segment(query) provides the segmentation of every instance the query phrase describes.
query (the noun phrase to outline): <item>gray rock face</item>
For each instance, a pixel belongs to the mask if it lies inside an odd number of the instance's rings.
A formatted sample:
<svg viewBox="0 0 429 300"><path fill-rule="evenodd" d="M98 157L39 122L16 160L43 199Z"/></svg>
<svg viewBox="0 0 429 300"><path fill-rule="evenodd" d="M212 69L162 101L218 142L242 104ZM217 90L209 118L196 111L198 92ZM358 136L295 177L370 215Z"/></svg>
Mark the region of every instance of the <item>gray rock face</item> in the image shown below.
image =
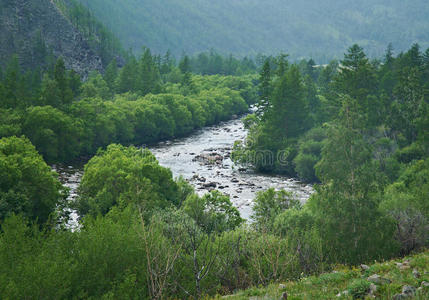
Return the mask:
<svg viewBox="0 0 429 300"><path fill-rule="evenodd" d="M101 59L91 48L88 43L79 32L68 20L51 0L15 0L11 1L7 0L0 0L0 62L4 63L12 54L18 54L22 66L28 68L33 68L40 65L41 54L37 47L38 40L42 40L48 49L52 52L55 57L63 57L67 68L71 68L80 74L85 77L92 70L102 70L102 63Z"/></svg>

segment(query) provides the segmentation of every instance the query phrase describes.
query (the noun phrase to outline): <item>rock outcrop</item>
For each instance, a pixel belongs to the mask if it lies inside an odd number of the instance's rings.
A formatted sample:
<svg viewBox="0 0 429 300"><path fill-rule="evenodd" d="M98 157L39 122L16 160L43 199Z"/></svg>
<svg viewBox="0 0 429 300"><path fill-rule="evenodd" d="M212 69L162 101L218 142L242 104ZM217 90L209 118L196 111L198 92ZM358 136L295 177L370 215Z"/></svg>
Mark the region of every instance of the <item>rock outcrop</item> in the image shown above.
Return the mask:
<svg viewBox="0 0 429 300"><path fill-rule="evenodd" d="M103 67L100 56L95 53L83 36L61 12L60 10L52 0L0 0L0 63L3 67L7 60L14 54L18 54L21 65L25 68L34 68L43 64L44 55L44 51L53 53L54 58L63 57L67 68L73 69L83 76L87 75L90 70L97 70L101 71Z"/></svg>

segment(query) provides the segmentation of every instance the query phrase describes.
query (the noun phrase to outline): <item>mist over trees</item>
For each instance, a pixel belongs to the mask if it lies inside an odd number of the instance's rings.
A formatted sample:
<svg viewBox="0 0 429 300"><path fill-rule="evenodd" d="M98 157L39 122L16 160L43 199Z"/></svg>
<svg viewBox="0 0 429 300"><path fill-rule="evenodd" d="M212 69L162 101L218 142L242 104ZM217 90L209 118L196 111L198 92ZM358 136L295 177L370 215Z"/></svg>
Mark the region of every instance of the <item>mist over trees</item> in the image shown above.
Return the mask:
<svg viewBox="0 0 429 300"><path fill-rule="evenodd" d="M428 47L429 22L427 18L429 7L427 1L421 0L414 1L362 0L357 1L347 0L309 1L257 0L245 0L235 1L219 0L215 1L205 0L196 1L190 0L167 0L162 2L154 0L79 0L86 6L111 30L119 37L125 47L139 51L142 44L147 45L156 53L163 53L170 49L175 56L180 56L183 51L192 55L212 48L224 54L254 55L258 53L277 54L282 51L287 51L293 59L304 57L313 57L320 63L326 63L333 58L340 58L351 44L356 43L364 47L370 57L378 57L382 55L387 44L392 42L396 50L405 51L413 42L418 42L424 47Z"/></svg>

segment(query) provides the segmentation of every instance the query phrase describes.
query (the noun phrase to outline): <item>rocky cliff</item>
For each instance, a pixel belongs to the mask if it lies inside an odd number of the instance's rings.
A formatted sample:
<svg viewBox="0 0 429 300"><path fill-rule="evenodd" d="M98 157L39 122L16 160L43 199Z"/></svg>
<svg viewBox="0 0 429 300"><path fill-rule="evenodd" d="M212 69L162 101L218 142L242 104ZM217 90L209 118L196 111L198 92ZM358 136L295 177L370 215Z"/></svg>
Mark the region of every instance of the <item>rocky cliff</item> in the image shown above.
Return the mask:
<svg viewBox="0 0 429 300"><path fill-rule="evenodd" d="M46 64L47 57L63 57L67 67L73 69L80 74L84 76L91 70L97 70L101 71L103 67L100 56L91 48L89 44L82 35L62 13L52 0L0 0L0 64L3 68L8 59L14 54L18 54L22 66L26 68L33 68Z"/></svg>

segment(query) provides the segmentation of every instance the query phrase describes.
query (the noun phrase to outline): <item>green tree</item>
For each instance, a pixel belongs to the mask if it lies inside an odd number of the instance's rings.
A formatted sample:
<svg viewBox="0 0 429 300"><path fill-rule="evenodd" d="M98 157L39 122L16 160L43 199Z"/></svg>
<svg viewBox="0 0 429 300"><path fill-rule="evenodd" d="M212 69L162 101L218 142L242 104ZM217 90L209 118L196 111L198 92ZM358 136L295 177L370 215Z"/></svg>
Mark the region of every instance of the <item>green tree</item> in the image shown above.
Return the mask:
<svg viewBox="0 0 429 300"><path fill-rule="evenodd" d="M150 93L158 93L160 90L160 79L159 70L149 49L145 48L139 62L139 74L138 89L143 96Z"/></svg>
<svg viewBox="0 0 429 300"><path fill-rule="evenodd" d="M64 60L61 58L59 58L56 63L54 69L54 74L53 78L56 82L58 88L60 92L60 100L59 98L60 104L66 104L66 105L71 103L73 99L73 93L69 85L67 73Z"/></svg>
<svg viewBox="0 0 429 300"><path fill-rule="evenodd" d="M119 93L125 93L131 91L136 91L137 86L138 72L138 66L136 58L132 55L125 65L121 70L118 77L117 88Z"/></svg>
<svg viewBox="0 0 429 300"><path fill-rule="evenodd" d="M85 167L85 172L79 190L79 198L77 202L77 208L80 216L101 214L104 215L117 205L122 208L132 205L144 212L146 217L150 216L152 209L165 208L171 205L178 205L179 200L177 190L177 186L172 177L171 171L160 166L153 155L147 150L141 150L134 147L128 147L112 144L104 151L100 151L97 156L93 157Z"/></svg>
<svg viewBox="0 0 429 300"><path fill-rule="evenodd" d="M28 108L23 122L22 131L32 142L47 162L65 162L73 160L79 155L80 151L79 137L82 131L81 123L63 112L50 106L39 106Z"/></svg>
<svg viewBox="0 0 429 300"><path fill-rule="evenodd" d="M25 217L41 224L47 222L49 217L55 214L55 209L66 196L65 189L60 183L57 176L45 162L28 139L15 137L0 139L0 172L2 175L0 178L0 220L4 220L7 217L13 214L21 214Z"/></svg>
<svg viewBox="0 0 429 300"><path fill-rule="evenodd" d="M269 110L270 103L270 99L272 90L271 84L272 86L271 79L271 70L270 61L267 59L264 64L260 74L259 93L258 114L263 114L268 108Z"/></svg>
<svg viewBox="0 0 429 300"><path fill-rule="evenodd" d="M82 88L81 97L85 98L93 98L98 97L105 100L109 99L111 97L111 93L108 85L101 75L97 72L92 72L89 76L88 80L82 85L81 90Z"/></svg>
<svg viewBox="0 0 429 300"><path fill-rule="evenodd" d="M1 106L4 108L16 108L18 105L18 92L20 77L21 77L18 56L14 55L9 62L5 70L4 78L3 83L4 81L3 87L4 91L3 92L4 95L1 100Z"/></svg>
<svg viewBox="0 0 429 300"><path fill-rule="evenodd" d="M275 219L278 215L287 210L294 207L299 207L300 205L299 201L294 198L292 194L287 192L284 190L276 191L272 188L268 189L268 190L258 193L254 201L255 203L252 209L252 214L251 218L254 222L254 224L257 230L264 233L268 233L273 232L274 227L273 227Z"/></svg>
<svg viewBox="0 0 429 300"><path fill-rule="evenodd" d="M293 138L298 136L307 129L308 113L308 106L304 96L304 88L300 72L296 66L292 66L285 75L282 76L276 84L271 102L272 104L267 113L266 119L270 127L273 131L273 135L277 138Z"/></svg>
<svg viewBox="0 0 429 300"><path fill-rule="evenodd" d="M376 95L376 92L378 81L374 67L371 65L362 48L355 44L351 47L349 49L347 54L345 54L344 58L341 62L340 71L335 79L335 83L336 91L340 93L347 94L356 99L361 111L367 115L379 109L379 103L371 103L371 101L376 101L378 98L369 98L370 95Z"/></svg>
<svg viewBox="0 0 429 300"><path fill-rule="evenodd" d="M312 213L316 216L324 240L325 250L333 261L337 259L342 262L353 264L364 261L392 255L396 250L393 240L393 223L379 211L379 193L382 187L380 183L381 179L371 158L372 150L365 138L362 126L364 118L359 112L359 103L351 97L346 96L342 99L343 105L339 120L331 125L328 130L328 137L322 151L322 158L316 167L317 174L324 184L312 198L309 203Z"/></svg>
<svg viewBox="0 0 429 300"><path fill-rule="evenodd" d="M117 81L119 71L118 70L117 60L115 59L113 59L109 64L106 69L104 76L104 80L109 88L112 94L114 94L116 90L116 79Z"/></svg>
<svg viewBox="0 0 429 300"><path fill-rule="evenodd" d="M221 232L233 230L243 222L238 211L233 205L228 197L217 191L213 191L201 197L195 194L188 197L183 205L183 209L189 216L193 218L198 225L208 234L215 232Z"/></svg>

